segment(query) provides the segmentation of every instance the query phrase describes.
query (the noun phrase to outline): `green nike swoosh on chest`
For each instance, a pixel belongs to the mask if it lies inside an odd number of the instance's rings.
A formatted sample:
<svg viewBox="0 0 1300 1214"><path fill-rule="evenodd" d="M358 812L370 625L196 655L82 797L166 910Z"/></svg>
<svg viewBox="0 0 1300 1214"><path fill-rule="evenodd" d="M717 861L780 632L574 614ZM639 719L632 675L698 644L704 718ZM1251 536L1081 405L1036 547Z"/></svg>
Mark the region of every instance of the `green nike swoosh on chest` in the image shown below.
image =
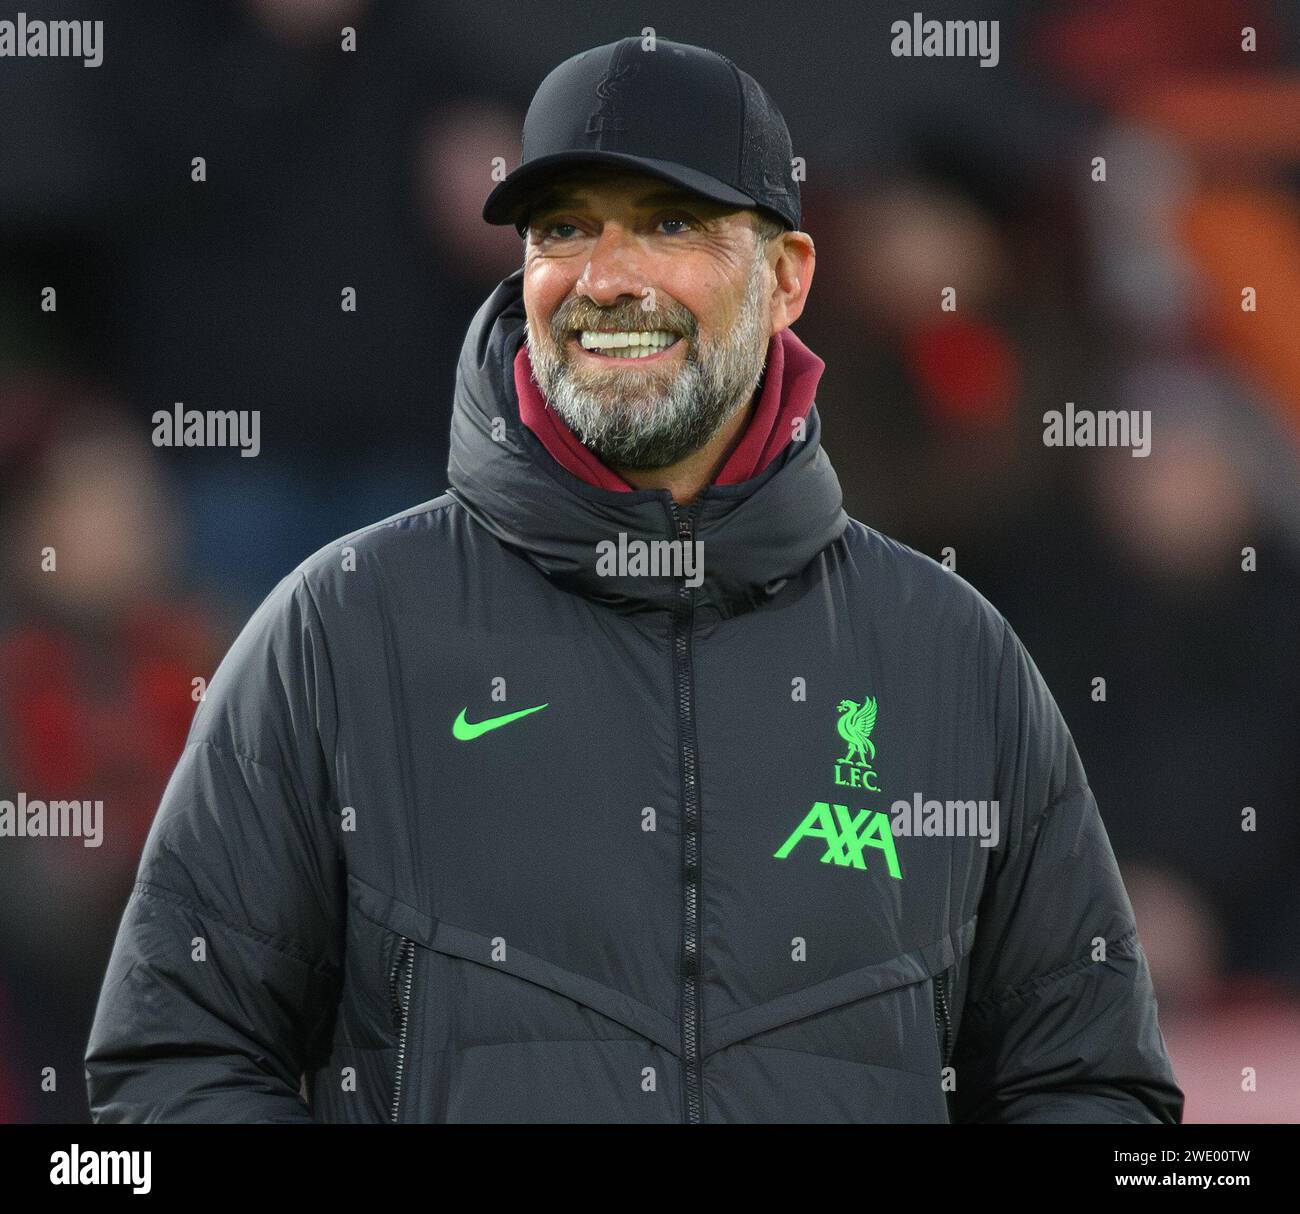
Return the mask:
<svg viewBox="0 0 1300 1214"><path fill-rule="evenodd" d="M461 710L452 726L452 734L457 740L468 741L546 708L549 704L544 704L474 723L467 722L465 718L466 708Z"/></svg>

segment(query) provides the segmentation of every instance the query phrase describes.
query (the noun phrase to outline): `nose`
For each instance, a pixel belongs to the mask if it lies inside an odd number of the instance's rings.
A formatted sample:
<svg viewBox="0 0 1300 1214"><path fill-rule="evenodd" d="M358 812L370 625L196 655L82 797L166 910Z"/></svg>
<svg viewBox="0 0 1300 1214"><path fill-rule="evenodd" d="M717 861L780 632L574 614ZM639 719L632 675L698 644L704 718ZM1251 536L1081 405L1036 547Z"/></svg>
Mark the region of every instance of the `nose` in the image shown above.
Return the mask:
<svg viewBox="0 0 1300 1214"><path fill-rule="evenodd" d="M575 287L575 293L586 297L598 306L608 307L624 296L641 300L648 284L640 239L625 226L613 221L604 223Z"/></svg>

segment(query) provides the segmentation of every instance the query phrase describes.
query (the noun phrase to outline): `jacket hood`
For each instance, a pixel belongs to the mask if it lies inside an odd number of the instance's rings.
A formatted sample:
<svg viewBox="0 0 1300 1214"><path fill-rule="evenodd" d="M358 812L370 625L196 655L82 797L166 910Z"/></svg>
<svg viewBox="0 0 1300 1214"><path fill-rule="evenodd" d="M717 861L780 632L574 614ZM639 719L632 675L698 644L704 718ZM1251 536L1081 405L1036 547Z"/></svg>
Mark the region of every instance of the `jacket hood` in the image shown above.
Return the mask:
<svg viewBox="0 0 1300 1214"><path fill-rule="evenodd" d="M815 405L808 414L805 441L790 443L759 475L736 484L710 484L691 505L675 508L671 494L663 489L620 491L590 485L562 467L521 419L513 365L526 333L521 268L499 283L470 323L457 368L448 467L450 493L476 521L503 543L516 549L557 584L622 612L672 608L679 600L680 579L668 576L610 576L596 568L601 542L621 540L653 542L679 538L678 516L693 521L693 539L701 543L703 580L695 599L728 617L761 605L841 534L848 521L837 476L819 442L820 424Z"/></svg>

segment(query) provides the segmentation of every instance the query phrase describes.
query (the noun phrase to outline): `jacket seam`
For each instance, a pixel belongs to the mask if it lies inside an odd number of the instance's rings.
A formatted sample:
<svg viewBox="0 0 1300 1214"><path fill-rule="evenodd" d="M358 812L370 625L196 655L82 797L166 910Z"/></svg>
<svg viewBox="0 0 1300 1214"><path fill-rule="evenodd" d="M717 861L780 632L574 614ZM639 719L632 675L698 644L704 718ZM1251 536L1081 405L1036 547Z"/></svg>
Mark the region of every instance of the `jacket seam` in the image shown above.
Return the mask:
<svg viewBox="0 0 1300 1214"><path fill-rule="evenodd" d="M847 1062L854 1065L879 1068L928 1080L934 1076L929 1072L921 1072L880 1062L868 1061L820 1053L816 1051L804 1050L758 1043L747 1039L743 1039L727 1046L723 1049L741 1048L774 1052L792 1053L841 1063Z"/></svg>
<svg viewBox="0 0 1300 1214"><path fill-rule="evenodd" d="M1003 634L999 660L992 719L996 722L1000 720L1000 708L1002 696L1003 670L1005 666L1007 645L1013 631L1006 617L1002 615ZM1046 815L1054 810L1057 805L1072 795L1089 791L1090 787L1086 781L1077 787L1065 787L1056 796L1052 797L1031 823L1032 829L1036 832ZM1004 865L1020 852L1027 840L1023 839L1018 843L1009 844L1005 852ZM1000 764L995 774L995 784L1000 785L1002 773ZM1017 731L1020 717L1018 704L1017 709Z"/></svg>
<svg viewBox="0 0 1300 1214"><path fill-rule="evenodd" d="M1068 786L1050 800L1034 817L1029 826L1029 835L1013 846L1009 847L1005 854L1004 867L1028 845L1033 841L1048 815L1061 803L1075 795L1081 795L1090 791L1090 785L1086 782L1077 786Z"/></svg>
<svg viewBox="0 0 1300 1214"><path fill-rule="evenodd" d="M1000 720L1000 710L1002 695L1002 686L1008 636L1010 629L1007 619L1003 615L1002 620L1003 630L998 665L998 673L995 683L995 693L992 719L995 724Z"/></svg>
<svg viewBox="0 0 1300 1214"><path fill-rule="evenodd" d="M1042 990L1100 963L1088 956L1068 963L1057 969L1030 979L1016 987L996 996L990 996L968 1005L966 1011L969 1016L985 1016L1008 1004L1038 993ZM1122 956L1136 955L1137 931L1135 927L1112 943L1110 953Z"/></svg>
<svg viewBox="0 0 1300 1214"><path fill-rule="evenodd" d="M191 739L184 745L187 750L190 746L199 747L206 747L222 755L239 759L270 772L278 777L283 778L284 774L281 768L277 765L258 758L236 747L216 742L210 739L200 737Z"/></svg>
<svg viewBox="0 0 1300 1214"><path fill-rule="evenodd" d="M336 668L323 615L305 572L302 572L302 586L317 623L322 646L329 672L329 693L332 701L335 721L341 720L338 705L338 692L335 674ZM338 791L333 777L334 773L333 756L326 756L323 749L320 728L320 722L317 718L313 723L315 736L324 769L331 777L329 781L331 792L336 796ZM341 846L336 838L337 854L342 855Z"/></svg>
<svg viewBox="0 0 1300 1214"><path fill-rule="evenodd" d="M301 584L319 628L319 633L330 672L330 690L337 711L337 690L334 677L335 665L323 616L320 607L305 571L300 571ZM319 739L319 721L315 721L316 731Z"/></svg>
<svg viewBox="0 0 1300 1214"><path fill-rule="evenodd" d="M150 881L141 879L135 882L134 889L147 897L178 906L214 920L232 931L266 947L270 948L325 974L338 973L339 967L325 959L314 958L309 950L289 938L279 937L237 924L217 912L174 891Z"/></svg>
<svg viewBox="0 0 1300 1214"><path fill-rule="evenodd" d="M241 760L270 773L281 780L286 779L286 774L281 766L258 758L237 747L214 741L208 738L192 738L185 743L184 750L193 747L206 747L219 754ZM325 812L334 813L327 805Z"/></svg>
<svg viewBox="0 0 1300 1214"><path fill-rule="evenodd" d="M543 1044L576 1044L591 1045L628 1042L649 1048L659 1049L668 1052L665 1047L638 1033L633 1032L631 1036L619 1037L539 1038L516 1038L487 1041L476 1041L447 1047L437 1052L458 1054L476 1049L495 1048L506 1046L529 1046Z"/></svg>
<svg viewBox="0 0 1300 1214"><path fill-rule="evenodd" d="M1056 796L1052 798L1039 814L1036 821L1040 821L1063 801L1073 796L1085 794L1090 791L1090 785L1085 781L1083 784L1073 787L1066 787Z"/></svg>
<svg viewBox="0 0 1300 1214"><path fill-rule="evenodd" d="M1010 627L1006 617L1002 616L1002 639L994 684L994 701L991 719L993 723L992 752L997 757L993 774L995 791L1002 785L1003 770L999 732L1001 718L1001 707L1007 643ZM1009 859L1016 849L1009 842L1006 851L1006 858Z"/></svg>

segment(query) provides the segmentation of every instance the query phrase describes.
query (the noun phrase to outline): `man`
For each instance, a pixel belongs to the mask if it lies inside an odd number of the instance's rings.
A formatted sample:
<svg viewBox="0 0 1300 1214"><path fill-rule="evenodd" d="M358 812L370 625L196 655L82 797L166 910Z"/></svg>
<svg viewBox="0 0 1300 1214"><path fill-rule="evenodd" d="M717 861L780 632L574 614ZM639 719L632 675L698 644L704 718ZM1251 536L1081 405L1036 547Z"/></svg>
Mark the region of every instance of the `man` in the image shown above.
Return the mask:
<svg viewBox="0 0 1300 1214"><path fill-rule="evenodd" d="M525 120L524 163L491 193L484 217L516 224L527 241L524 266L498 285L469 328L457 377L448 494L341 539L303 563L259 607L213 679L152 830L103 989L85 1062L97 1120L390 1121L1178 1121L1182 1114L1131 909L1069 732L1031 661L999 613L951 572L845 516L812 401L823 363L791 333L813 281L814 243L803 232L786 125L761 87L719 55L687 45L626 39L567 60L543 82Z"/></svg>

